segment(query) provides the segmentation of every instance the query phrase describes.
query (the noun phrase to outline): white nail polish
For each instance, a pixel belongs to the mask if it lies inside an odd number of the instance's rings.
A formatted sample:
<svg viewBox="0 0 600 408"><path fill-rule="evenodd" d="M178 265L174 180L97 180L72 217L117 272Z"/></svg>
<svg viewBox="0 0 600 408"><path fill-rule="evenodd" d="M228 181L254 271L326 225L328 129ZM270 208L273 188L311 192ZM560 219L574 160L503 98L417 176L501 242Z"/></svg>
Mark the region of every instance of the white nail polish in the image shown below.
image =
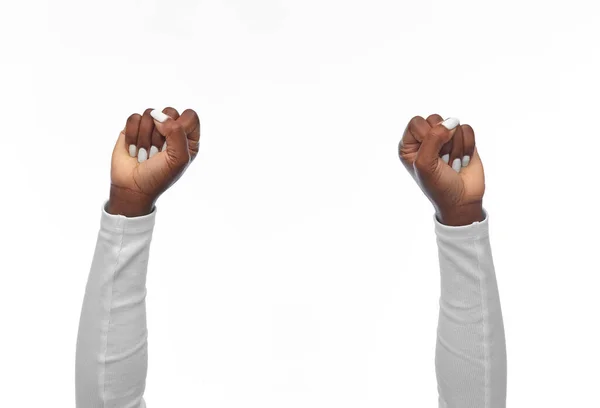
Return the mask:
<svg viewBox="0 0 600 408"><path fill-rule="evenodd" d="M161 147L161 152L166 150L167 144L167 142L165 141L162 148Z"/></svg>
<svg viewBox="0 0 600 408"><path fill-rule="evenodd" d="M169 116L162 112L158 110L152 110L150 114L154 119L161 123L165 121L169 118Z"/></svg>
<svg viewBox="0 0 600 408"><path fill-rule="evenodd" d="M447 164L449 161L450 154L449 156L449 154L445 154L441 157L443 161Z"/></svg>
<svg viewBox="0 0 600 408"><path fill-rule="evenodd" d="M457 127L460 123L459 119L457 118L450 117L450 118L445 119L443 123L441 124L449 130L451 130Z"/></svg>
<svg viewBox="0 0 600 408"><path fill-rule="evenodd" d="M470 156L467 155L462 158L462 167L467 167L470 162Z"/></svg>
<svg viewBox="0 0 600 408"><path fill-rule="evenodd" d="M131 157L136 157L136 150L137 148L135 144L131 144L130 146L129 144L129 153Z"/></svg>
<svg viewBox="0 0 600 408"><path fill-rule="evenodd" d="M158 153L158 149L157 147L153 145L150 149L149 158L153 157L154 155Z"/></svg>
<svg viewBox="0 0 600 408"><path fill-rule="evenodd" d="M457 172L459 172L461 168L461 159L459 158L455 158L452 164L452 168Z"/></svg>
<svg viewBox="0 0 600 408"><path fill-rule="evenodd" d="M147 155L147 152L145 148L140 148L138 154L138 162L143 162L148 159Z"/></svg>

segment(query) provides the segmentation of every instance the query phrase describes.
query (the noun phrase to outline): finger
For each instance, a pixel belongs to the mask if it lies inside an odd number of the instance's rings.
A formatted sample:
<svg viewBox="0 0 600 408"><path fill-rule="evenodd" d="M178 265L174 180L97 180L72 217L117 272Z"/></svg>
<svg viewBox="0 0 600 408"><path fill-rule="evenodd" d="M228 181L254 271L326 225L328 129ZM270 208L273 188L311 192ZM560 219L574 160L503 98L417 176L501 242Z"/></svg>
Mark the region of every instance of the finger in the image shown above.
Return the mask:
<svg viewBox="0 0 600 408"><path fill-rule="evenodd" d="M445 121L431 129L430 131L423 141L421 145L415 161L415 168L421 173L432 173L438 168L439 154L442 146L450 140L456 132L456 128L459 124L459 120L455 118L448 118Z"/></svg>
<svg viewBox="0 0 600 408"><path fill-rule="evenodd" d="M470 163L476 148L474 130L470 125L461 125L463 136L463 148L462 167L466 167Z"/></svg>
<svg viewBox="0 0 600 408"><path fill-rule="evenodd" d="M438 114L433 114L429 116L426 119L430 126L430 127L434 127L444 121L444 119Z"/></svg>
<svg viewBox="0 0 600 408"><path fill-rule="evenodd" d="M414 116L408 123L401 140L400 145L400 149L405 145L421 143L423 139L427 134L431 128L431 127L423 117L419 116Z"/></svg>
<svg viewBox="0 0 600 408"><path fill-rule="evenodd" d="M126 123L125 132L125 138L126 146L128 146L130 157L137 157L137 141L140 123L141 119L141 115L136 113L129 116Z"/></svg>
<svg viewBox="0 0 600 408"><path fill-rule="evenodd" d="M450 153L449 159L449 163L451 163L451 167L457 172L459 172L462 166L463 148L463 132L461 126L457 126L456 131L452 139L452 149Z"/></svg>
<svg viewBox="0 0 600 408"><path fill-rule="evenodd" d="M140 123L137 145L138 147L138 162L144 162L148 157L148 153L150 149L152 137L152 133L154 129L154 122L152 116L149 114L154 110L150 108L145 110L142 116Z"/></svg>
<svg viewBox="0 0 600 408"><path fill-rule="evenodd" d="M190 157L188 146L187 136L183 127L182 122L176 121L172 118L164 113L154 109L151 114L157 129L166 139L167 147L165 151L167 154L169 160L175 165L183 165L189 163Z"/></svg>
<svg viewBox="0 0 600 408"><path fill-rule="evenodd" d="M186 109L181 115L179 120L182 124L187 135L188 135L188 139L199 140L200 134L200 122L199 118L197 114L194 110L190 109Z"/></svg>
<svg viewBox="0 0 600 408"><path fill-rule="evenodd" d="M445 163L449 163L450 153L452 149L453 139L452 137L447 143L443 145L442 149L440 151L440 155L442 159ZM438 114L433 114L427 117L427 123L433 128L445 120Z"/></svg>
<svg viewBox="0 0 600 408"><path fill-rule="evenodd" d="M449 141L444 144L440 150L440 156L444 163L449 164L450 162L450 154L453 148L454 138L451 138Z"/></svg>
<svg viewBox="0 0 600 408"><path fill-rule="evenodd" d="M185 131L192 160L195 158L199 150L200 130L200 120L198 114L194 110L190 109L186 109L182 114L178 121L182 124L184 131Z"/></svg>
<svg viewBox="0 0 600 408"><path fill-rule="evenodd" d="M164 136L159 133L155 126L152 135L152 144L150 148L150 152L149 157L153 157L157 152L166 150L165 140ZM164 108L162 112L166 114L175 120L179 119L179 114L177 110L171 107L166 107L168 108Z"/></svg>

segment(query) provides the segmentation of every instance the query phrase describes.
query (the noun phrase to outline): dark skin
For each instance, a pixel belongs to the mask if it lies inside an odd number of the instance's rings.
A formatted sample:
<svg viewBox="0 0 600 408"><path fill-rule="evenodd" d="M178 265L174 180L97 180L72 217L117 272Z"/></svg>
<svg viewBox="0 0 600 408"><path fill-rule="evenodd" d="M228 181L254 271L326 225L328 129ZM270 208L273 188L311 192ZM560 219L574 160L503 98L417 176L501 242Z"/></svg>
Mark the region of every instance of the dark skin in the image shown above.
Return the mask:
<svg viewBox="0 0 600 408"><path fill-rule="evenodd" d="M128 118L125 129L121 132L113 151L111 167L111 184L109 201L106 209L108 213L134 217L150 214L159 197L179 179L198 154L200 133L200 122L197 113L189 108L180 115L173 107L162 110L169 118L161 123L149 116L152 109L147 109L142 115L134 114ZM151 146L156 146L160 152L140 163L136 157L130 157L129 144L137 145L137 150L142 147L149 151ZM166 150L161 150L166 140Z"/></svg>
<svg viewBox="0 0 600 408"><path fill-rule="evenodd" d="M125 128L120 134L113 151L111 169L111 187L107 212L132 217L150 214L159 196L178 180L198 154L200 133L200 123L197 113L189 109L180 114L173 108L166 108L162 111L170 117L162 124L150 116L151 109L147 109L142 115L134 114L129 117ZM401 161L434 206L438 220L442 223L451 226L467 225L484 219L482 205L485 187L483 166L476 147L473 129L468 125L461 125L450 131L440 124L444 120L440 115L434 114L425 119L417 115L408 123L399 146L399 154ZM151 146L156 146L160 152L140 164L136 157L130 157L129 144L135 144L138 150L142 147L149 151ZM470 163L458 173L449 166L456 159L466 155L471 157ZM445 163L439 156L450 154L449 163ZM166 139L167 149L161 151Z"/></svg>
<svg viewBox="0 0 600 408"><path fill-rule="evenodd" d="M483 166L476 147L474 132L470 125L460 125L450 131L440 123L444 120L440 115L434 114L425 119L417 115L409 121L399 146L399 154L401 161L424 193L432 203L436 212L437 219L443 224L451 226L461 226L483 221L484 217L482 205L483 196L485 191L485 183ZM470 163L457 172L450 166L456 158L462 159L465 155L470 156ZM445 154L450 154L449 163L445 163L441 158Z"/></svg>

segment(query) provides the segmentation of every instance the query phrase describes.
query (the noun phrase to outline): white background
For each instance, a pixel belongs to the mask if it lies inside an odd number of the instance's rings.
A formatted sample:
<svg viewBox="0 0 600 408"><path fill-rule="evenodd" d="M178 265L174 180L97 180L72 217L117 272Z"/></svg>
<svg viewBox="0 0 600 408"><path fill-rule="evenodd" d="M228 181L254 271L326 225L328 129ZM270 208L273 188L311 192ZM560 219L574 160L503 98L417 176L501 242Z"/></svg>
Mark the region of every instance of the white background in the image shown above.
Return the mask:
<svg viewBox="0 0 600 408"><path fill-rule="evenodd" d="M437 407L434 356L439 290L439 273L431 206L397 160L397 145L407 121L414 115L454 116L473 126L488 179L484 204L490 215L491 237L504 317L508 357L508 406L513 407L596 407L600 335L598 328L598 218L600 54L600 16L594 1L343 1L339 0L115 1L54 1L2 2L0 101L2 135L1 260L1 405L7 407L74 406L75 345L82 302L99 226L102 203L108 198L111 151L128 115L149 108L194 108L200 115L202 126L200 155L180 181L160 198L148 273L149 369L145 397L149 407Z"/></svg>

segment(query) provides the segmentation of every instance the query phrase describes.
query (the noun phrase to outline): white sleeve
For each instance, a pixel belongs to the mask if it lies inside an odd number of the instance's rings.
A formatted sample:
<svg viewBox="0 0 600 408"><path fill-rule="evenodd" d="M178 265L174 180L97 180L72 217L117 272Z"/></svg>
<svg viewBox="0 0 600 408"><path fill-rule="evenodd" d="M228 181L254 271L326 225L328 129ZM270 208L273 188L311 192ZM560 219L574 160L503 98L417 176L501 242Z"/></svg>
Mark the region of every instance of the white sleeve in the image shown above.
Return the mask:
<svg viewBox="0 0 600 408"><path fill-rule="evenodd" d="M146 277L149 252L156 212L156 206L149 215L129 218L121 215L113 215L106 212L106 201L102 207L101 223L94 255L86 287L80 318L76 349L76 408L145 408L144 394L148 359L146 312L145 300L146 294Z"/></svg>
<svg viewBox="0 0 600 408"><path fill-rule="evenodd" d="M455 227L443 225L434 217L441 276L441 291L435 362L440 408L506 408L507 366L505 336L499 294L494 268L490 243L487 211L484 210L485 218L482 222L476 222L470 225Z"/></svg>

